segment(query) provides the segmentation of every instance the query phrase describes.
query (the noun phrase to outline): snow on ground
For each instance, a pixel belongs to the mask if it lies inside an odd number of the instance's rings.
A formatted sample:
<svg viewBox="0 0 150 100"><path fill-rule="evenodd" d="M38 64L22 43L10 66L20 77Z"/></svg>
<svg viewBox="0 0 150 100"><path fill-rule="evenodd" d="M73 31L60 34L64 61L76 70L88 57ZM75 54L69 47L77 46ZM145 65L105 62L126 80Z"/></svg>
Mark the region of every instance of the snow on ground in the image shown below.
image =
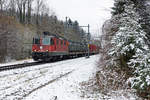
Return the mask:
<svg viewBox="0 0 150 100"><path fill-rule="evenodd" d="M79 83L84 81L88 81L89 77L92 77L93 74L91 73L95 72L94 68L96 59L98 59L98 56L92 56L90 59L80 58L73 62L70 66L70 68L74 68L74 71L69 75L65 77L64 77L57 81L52 83L53 84L48 85L41 89L37 91L36 91L29 96L30 97L25 98L25 100L51 100L56 97L57 97L58 100L79 100L84 99L80 97Z"/></svg>
<svg viewBox="0 0 150 100"><path fill-rule="evenodd" d="M21 99L28 100L52 100L57 96L57 100L81 100L80 93L78 89L79 85L79 83L83 81L87 81L93 74L94 71L95 73L95 69L94 67L96 63L96 60L100 57L97 55L93 56L91 56L88 60L84 57L75 59L67 60L51 63L30 67L19 69L12 70L1 72L0 73L0 99L3 100L19 100L17 99L23 100Z"/></svg>
<svg viewBox="0 0 150 100"><path fill-rule="evenodd" d="M94 55L87 59L85 57L62 61L49 63L46 64L23 68L0 72L0 100L106 100L101 98L105 97L103 98L110 98L107 100L136 100L127 90L127 95L130 98L126 98L123 94L124 91L118 91L114 94L112 94L108 97L103 95L98 92L92 92L92 89L87 90L85 89L87 91L84 97L81 92L82 92L84 87L81 88L81 83L84 83L85 81L89 82L89 79L93 78L94 74L96 71L96 63L99 58L99 55ZM92 94L88 97L88 91L90 92L91 90ZM87 84L88 88L90 84Z"/></svg>

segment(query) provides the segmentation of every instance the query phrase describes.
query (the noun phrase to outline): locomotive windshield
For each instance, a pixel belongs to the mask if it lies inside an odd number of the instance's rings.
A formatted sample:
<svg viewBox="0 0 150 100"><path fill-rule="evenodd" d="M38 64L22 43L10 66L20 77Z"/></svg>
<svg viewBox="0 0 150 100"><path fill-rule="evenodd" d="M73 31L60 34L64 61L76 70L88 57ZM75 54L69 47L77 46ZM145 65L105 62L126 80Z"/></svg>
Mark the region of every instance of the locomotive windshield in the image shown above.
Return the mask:
<svg viewBox="0 0 150 100"><path fill-rule="evenodd" d="M40 44L40 38L33 38L33 44Z"/></svg>
<svg viewBox="0 0 150 100"><path fill-rule="evenodd" d="M45 45L50 45L50 38L43 38L42 40L42 44Z"/></svg>

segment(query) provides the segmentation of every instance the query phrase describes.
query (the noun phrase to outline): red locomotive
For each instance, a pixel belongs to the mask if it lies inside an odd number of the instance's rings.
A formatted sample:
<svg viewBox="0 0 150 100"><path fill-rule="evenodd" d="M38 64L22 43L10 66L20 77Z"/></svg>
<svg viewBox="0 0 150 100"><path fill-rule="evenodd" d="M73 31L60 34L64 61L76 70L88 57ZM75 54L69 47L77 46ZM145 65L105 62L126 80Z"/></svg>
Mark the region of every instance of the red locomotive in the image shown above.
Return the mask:
<svg viewBox="0 0 150 100"><path fill-rule="evenodd" d="M43 61L48 61L60 58L74 57L83 56L87 54L88 48L89 47L90 54L93 54L98 53L98 47L95 45L91 44L87 47L85 44L85 43L70 41L69 41L66 39L62 37L52 34L51 34L48 32L44 32L44 36L40 37L33 38L32 53L32 58L36 61L42 60Z"/></svg>

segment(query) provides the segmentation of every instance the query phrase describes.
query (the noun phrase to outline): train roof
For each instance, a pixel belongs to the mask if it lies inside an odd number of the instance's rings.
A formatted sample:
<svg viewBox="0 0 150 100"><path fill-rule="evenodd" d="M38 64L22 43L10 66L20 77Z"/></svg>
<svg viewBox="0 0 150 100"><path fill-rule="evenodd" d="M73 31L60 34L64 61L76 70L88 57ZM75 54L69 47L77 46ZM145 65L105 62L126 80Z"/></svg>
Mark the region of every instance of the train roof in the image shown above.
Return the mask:
<svg viewBox="0 0 150 100"><path fill-rule="evenodd" d="M70 40L69 40L57 34L54 34L47 31L46 31L42 33L44 34L42 35L47 36L51 36L61 39L69 41L70 43L81 44L85 44L82 42L78 42Z"/></svg>
<svg viewBox="0 0 150 100"><path fill-rule="evenodd" d="M42 35L47 36L52 36L60 39L67 40L67 39L57 34L54 34L47 31L46 31L42 33L44 34Z"/></svg>

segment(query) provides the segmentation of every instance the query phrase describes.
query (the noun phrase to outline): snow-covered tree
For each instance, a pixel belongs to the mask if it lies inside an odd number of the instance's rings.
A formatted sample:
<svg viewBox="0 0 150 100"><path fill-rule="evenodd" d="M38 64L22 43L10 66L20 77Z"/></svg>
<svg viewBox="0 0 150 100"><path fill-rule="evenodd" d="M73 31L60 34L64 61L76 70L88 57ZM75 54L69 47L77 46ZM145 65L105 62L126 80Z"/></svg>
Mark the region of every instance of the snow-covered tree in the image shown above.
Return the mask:
<svg viewBox="0 0 150 100"><path fill-rule="evenodd" d="M145 39L147 39L146 34L139 23L140 17L136 10L135 6L133 2L129 0L126 0L126 2L124 6L124 10L122 14L121 12L120 24L119 29L116 33L111 42L112 42L113 47L110 51L109 55L111 55L113 59L112 60L112 64L118 65L118 63L116 63L116 58L119 59L120 63L119 67L125 67L132 68L134 73L132 78L130 78L130 80L132 88L134 88L141 91L142 90L147 91L147 90L150 86L150 50L145 42Z"/></svg>
<svg viewBox="0 0 150 100"><path fill-rule="evenodd" d="M113 16L114 15L121 14L124 10L125 0L113 0L115 1L114 6L113 8L112 6L113 11L111 12Z"/></svg>

